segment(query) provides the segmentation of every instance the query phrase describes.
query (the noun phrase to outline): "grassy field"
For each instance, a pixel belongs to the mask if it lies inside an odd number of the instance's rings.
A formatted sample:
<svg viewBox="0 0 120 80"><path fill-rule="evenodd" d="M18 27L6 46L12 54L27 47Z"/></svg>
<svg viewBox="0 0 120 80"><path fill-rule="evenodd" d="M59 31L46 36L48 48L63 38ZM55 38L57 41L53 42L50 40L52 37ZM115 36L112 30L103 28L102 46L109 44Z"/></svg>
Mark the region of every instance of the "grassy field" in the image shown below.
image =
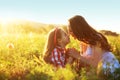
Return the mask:
<svg viewBox="0 0 120 80"><path fill-rule="evenodd" d="M95 70L93 69L87 73L85 68L81 69L79 74L75 72L74 68L71 68L68 64L65 69L54 71L53 67L47 64L42 60L44 47L46 41L47 35L46 33L38 33L30 32L24 33L20 32L18 33L1 33L0 36L0 80L99 80L96 75L95 72ZM119 60L120 62L120 37L107 36L108 39L113 48L113 51L116 56ZM76 48L79 49L78 41L73 40L73 38L72 37L71 42L67 47L71 47L71 46ZM51 28L47 30L48 32Z"/></svg>

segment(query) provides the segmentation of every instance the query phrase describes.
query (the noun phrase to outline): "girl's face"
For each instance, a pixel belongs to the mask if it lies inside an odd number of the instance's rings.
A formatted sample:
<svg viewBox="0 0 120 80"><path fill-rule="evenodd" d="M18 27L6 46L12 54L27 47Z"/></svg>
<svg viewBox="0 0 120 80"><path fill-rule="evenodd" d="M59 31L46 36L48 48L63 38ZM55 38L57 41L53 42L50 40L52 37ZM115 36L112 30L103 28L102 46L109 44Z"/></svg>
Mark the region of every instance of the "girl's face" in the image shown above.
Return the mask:
<svg viewBox="0 0 120 80"><path fill-rule="evenodd" d="M61 44L67 45L70 41L69 35L65 32L62 30L61 31Z"/></svg>

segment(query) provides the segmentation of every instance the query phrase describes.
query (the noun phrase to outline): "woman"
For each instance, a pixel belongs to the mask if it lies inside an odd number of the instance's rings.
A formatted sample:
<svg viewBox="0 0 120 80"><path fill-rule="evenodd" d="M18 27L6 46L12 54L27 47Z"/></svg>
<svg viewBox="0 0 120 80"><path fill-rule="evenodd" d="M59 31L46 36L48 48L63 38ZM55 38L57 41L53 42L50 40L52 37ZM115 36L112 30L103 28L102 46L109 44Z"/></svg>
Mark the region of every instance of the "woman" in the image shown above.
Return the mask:
<svg viewBox="0 0 120 80"><path fill-rule="evenodd" d="M102 62L101 68L106 68L104 69L108 68L107 65L108 62L110 64L109 69L110 67L110 73L112 73L116 70L113 68L119 68L119 66L120 66L118 61L111 51L111 48L105 36L98 32L90 26L87 22L82 16L78 15L76 15L69 19L68 31L69 33L70 34L76 39L80 41L81 51L71 50L69 51L70 55L77 59L81 60L80 61L92 66L92 67L97 69L98 67L98 63L101 62ZM79 53L79 52L83 54L81 56ZM106 72L105 70L103 74L106 74ZM114 65L116 66L113 66Z"/></svg>

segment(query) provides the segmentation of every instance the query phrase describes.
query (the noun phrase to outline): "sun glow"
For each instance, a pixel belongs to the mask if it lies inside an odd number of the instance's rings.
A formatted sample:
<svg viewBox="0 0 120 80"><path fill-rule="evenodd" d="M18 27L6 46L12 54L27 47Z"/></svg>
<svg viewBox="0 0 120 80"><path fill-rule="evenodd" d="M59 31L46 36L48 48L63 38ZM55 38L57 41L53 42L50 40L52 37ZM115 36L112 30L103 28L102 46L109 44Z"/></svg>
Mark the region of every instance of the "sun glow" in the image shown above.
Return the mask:
<svg viewBox="0 0 120 80"><path fill-rule="evenodd" d="M13 21L15 19L13 18L2 18L1 20L1 24L4 25L8 24L8 23Z"/></svg>
<svg viewBox="0 0 120 80"><path fill-rule="evenodd" d="M1 28L2 32L6 32L7 28L9 27L9 23L13 22L14 20L14 18L7 17L4 17L0 18L0 20Z"/></svg>

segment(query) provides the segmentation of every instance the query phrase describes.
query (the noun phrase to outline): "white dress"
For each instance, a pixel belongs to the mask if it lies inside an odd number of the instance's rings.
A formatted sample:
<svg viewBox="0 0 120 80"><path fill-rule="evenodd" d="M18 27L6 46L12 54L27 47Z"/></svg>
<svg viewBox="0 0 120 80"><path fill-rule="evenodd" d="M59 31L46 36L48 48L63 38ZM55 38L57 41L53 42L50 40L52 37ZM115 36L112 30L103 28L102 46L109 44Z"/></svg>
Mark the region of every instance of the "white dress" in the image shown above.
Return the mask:
<svg viewBox="0 0 120 80"><path fill-rule="evenodd" d="M120 66L119 62L115 56L112 52L106 52L101 56L100 54L94 53L94 50L93 52L94 48L93 50L92 47L89 45L86 50L83 54L82 56L86 58L87 60L88 58L88 62L89 61L91 65L96 66L98 68L102 68L104 70L104 74L107 74L108 69L110 73L112 73L118 68L120 68Z"/></svg>
<svg viewBox="0 0 120 80"><path fill-rule="evenodd" d="M87 56L85 57L90 56L92 55L92 47L89 45L88 45L86 50L83 54L82 56Z"/></svg>
<svg viewBox="0 0 120 80"><path fill-rule="evenodd" d="M113 73L117 68L120 68L120 66L119 62L112 52L105 52L102 57L101 61L102 63L101 68L103 68L104 72L104 74L107 74L107 72ZM109 70L109 71L108 72L108 70Z"/></svg>

